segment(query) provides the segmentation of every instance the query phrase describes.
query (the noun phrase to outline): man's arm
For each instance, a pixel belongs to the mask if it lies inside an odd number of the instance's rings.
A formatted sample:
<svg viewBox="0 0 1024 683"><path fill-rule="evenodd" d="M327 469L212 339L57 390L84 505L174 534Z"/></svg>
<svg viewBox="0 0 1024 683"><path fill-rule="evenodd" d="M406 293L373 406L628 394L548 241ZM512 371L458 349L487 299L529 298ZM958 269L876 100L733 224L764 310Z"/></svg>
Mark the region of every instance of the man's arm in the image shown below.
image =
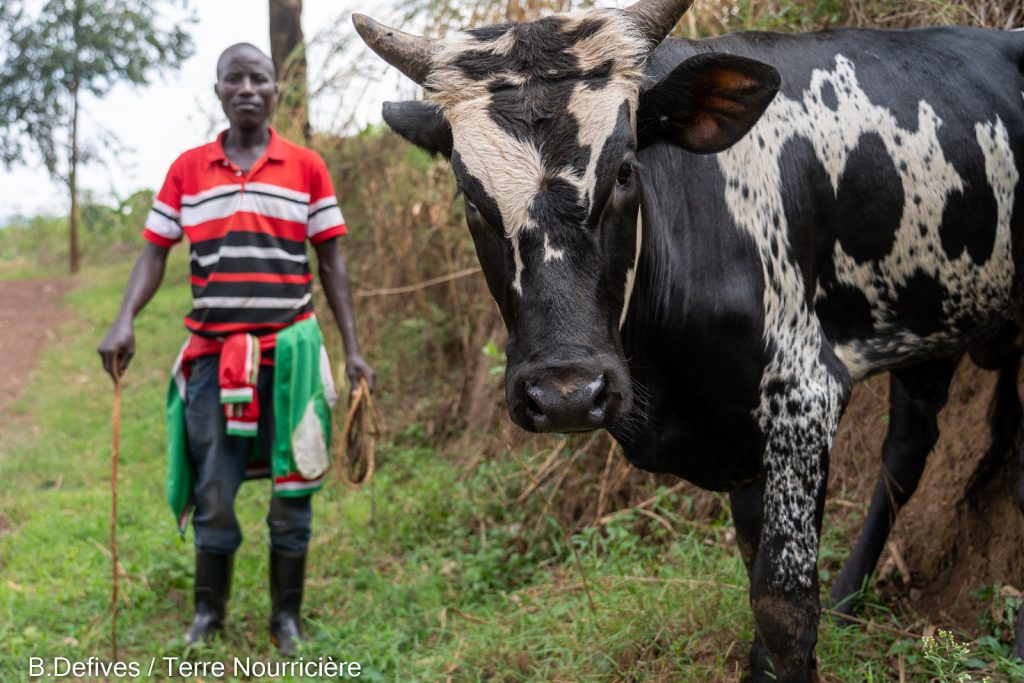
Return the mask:
<svg viewBox="0 0 1024 683"><path fill-rule="evenodd" d="M133 268L125 289L120 310L104 339L97 348L105 370L115 379L125 372L135 352L135 341L133 325L134 318L151 299L161 284L165 270L168 249L152 243L147 243L140 254Z"/></svg>
<svg viewBox="0 0 1024 683"><path fill-rule="evenodd" d="M358 385L360 377L365 377L371 390L374 388L375 376L373 368L364 360L359 351L346 268L338 247L336 238L331 238L314 245L318 260L318 272L321 284L341 335L346 353L346 371L353 389Z"/></svg>

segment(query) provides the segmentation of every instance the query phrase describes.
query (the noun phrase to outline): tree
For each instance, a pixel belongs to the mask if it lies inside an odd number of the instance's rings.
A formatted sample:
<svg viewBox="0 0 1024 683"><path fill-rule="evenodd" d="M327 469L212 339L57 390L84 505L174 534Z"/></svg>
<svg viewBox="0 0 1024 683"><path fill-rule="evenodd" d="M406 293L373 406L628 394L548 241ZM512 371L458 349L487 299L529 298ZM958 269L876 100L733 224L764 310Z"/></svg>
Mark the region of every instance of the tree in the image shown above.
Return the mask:
<svg viewBox="0 0 1024 683"><path fill-rule="evenodd" d="M79 265L77 172L81 163L88 160L91 150L79 141L80 100L83 92L102 98L118 81L145 86L155 73L176 68L193 52L192 40L181 25L162 28L158 2L146 0L46 0L38 13L31 17L22 3L4 2L8 6L0 15L0 42L0 160L9 167L27 163L29 149L37 153L52 176L66 185L70 196L70 271L77 272ZM179 0L184 9L188 0Z"/></svg>
<svg viewBox="0 0 1024 683"><path fill-rule="evenodd" d="M292 132L296 126L301 126L301 133L307 144L309 140L307 66L303 34L301 26L302 0L269 0L269 26L271 55L280 88L280 95L275 124L285 132Z"/></svg>

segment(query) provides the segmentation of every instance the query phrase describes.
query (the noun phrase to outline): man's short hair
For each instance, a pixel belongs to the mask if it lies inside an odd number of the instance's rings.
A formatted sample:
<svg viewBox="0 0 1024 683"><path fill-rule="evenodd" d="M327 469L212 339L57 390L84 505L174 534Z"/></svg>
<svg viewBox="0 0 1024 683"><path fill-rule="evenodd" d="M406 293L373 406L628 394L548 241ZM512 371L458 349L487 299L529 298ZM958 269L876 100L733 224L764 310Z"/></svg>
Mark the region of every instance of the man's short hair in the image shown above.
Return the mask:
<svg viewBox="0 0 1024 683"><path fill-rule="evenodd" d="M218 59L216 67L216 75L219 80L225 62L235 53L243 50L252 51L258 54L261 58L265 60L271 75L276 81L276 71L272 59L267 55L261 49L250 43L245 42L241 42L232 45L225 49L221 54Z"/></svg>

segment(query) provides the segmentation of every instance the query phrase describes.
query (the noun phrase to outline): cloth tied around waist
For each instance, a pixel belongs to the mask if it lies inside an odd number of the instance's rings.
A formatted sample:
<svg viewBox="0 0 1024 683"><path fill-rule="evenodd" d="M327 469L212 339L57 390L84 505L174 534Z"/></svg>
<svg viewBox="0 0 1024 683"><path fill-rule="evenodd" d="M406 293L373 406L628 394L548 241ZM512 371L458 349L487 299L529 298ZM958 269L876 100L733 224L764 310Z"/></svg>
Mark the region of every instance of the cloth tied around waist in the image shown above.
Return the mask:
<svg viewBox="0 0 1024 683"><path fill-rule="evenodd" d="M256 389L260 367L260 341L256 336L246 333L232 334L226 338L220 352L219 374L220 400L225 412L227 434L235 436L252 437L257 436L260 411L258 393Z"/></svg>
<svg viewBox="0 0 1024 683"><path fill-rule="evenodd" d="M168 390L167 410L168 426L168 473L166 489L168 500L183 534L191 507L194 470L188 456L184 404L191 361L203 356L219 354L221 366L218 377L228 433L234 428L244 431L243 436L255 437L260 408L256 388L261 366L273 366L272 398L274 430L271 453L260 453L259 440L255 441L246 479L271 477L273 495L289 497L309 495L323 486L330 450L332 409L337 400L330 364L316 319L311 317L270 335L257 338L243 333L216 340L192 335L176 358ZM245 337L252 337L251 346Z"/></svg>

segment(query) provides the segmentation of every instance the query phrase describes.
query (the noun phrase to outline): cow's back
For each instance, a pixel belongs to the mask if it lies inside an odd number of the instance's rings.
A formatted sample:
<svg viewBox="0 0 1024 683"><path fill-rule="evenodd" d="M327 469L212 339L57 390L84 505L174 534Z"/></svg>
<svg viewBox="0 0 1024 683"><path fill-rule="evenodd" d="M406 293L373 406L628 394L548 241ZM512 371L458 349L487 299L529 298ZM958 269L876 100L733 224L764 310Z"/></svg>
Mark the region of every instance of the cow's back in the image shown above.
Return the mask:
<svg viewBox="0 0 1024 683"><path fill-rule="evenodd" d="M1021 233L1024 228L1024 200L1019 181L1024 160L1024 33L950 27L907 31L841 30L795 35L742 33L702 42L671 41L658 50L651 69L655 77L694 52L714 50L745 55L774 65L783 75L783 88L760 122L744 139L715 158L724 181L715 175L714 187L701 187L701 164L684 152L678 158L690 192L724 192L730 222L758 242L763 268L766 339L786 344L794 313L808 323L817 319L854 378L962 348L1012 315L1020 300Z"/></svg>

